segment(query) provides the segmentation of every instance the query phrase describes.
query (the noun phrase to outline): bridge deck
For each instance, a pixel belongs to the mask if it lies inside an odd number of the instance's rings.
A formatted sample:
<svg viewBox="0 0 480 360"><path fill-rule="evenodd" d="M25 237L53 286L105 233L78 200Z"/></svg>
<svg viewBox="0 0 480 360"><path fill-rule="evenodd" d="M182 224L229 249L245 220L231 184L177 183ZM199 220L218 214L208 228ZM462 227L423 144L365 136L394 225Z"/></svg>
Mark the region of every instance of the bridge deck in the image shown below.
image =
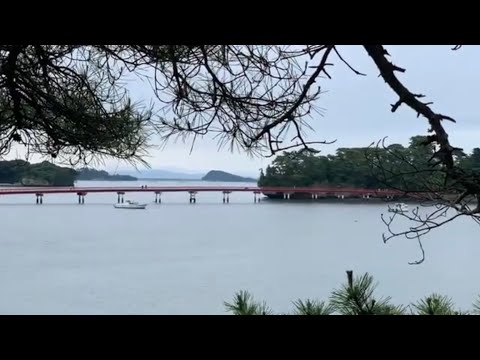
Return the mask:
<svg viewBox="0 0 480 360"><path fill-rule="evenodd" d="M138 186L132 187L26 187L6 188L0 189L0 195L11 195L34 194L40 193L45 194L78 193L116 193L139 192L230 192L252 192L268 194L277 193L286 193L293 194L297 193L318 194L341 194L364 195L390 196L402 194L397 190L375 189L343 188L321 187L259 187L253 186L249 187L235 186L150 186L143 188Z"/></svg>

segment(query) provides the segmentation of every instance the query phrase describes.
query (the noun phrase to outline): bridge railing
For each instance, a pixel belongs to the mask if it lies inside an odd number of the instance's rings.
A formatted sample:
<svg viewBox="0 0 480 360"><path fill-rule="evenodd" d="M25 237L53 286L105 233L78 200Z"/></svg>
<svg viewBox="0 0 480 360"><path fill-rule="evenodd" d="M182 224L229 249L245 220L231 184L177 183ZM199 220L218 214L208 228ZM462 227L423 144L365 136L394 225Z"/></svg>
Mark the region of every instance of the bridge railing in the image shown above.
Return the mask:
<svg viewBox="0 0 480 360"><path fill-rule="evenodd" d="M399 191L391 189L374 189L352 188L330 187L272 187L242 186L148 186L146 187L138 186L120 187L32 187L0 188L0 194L30 194L34 192L45 193L56 193L97 192L183 192L194 191L198 192L211 191L219 192L223 191L238 192L252 192L275 193L326 193L374 194L394 195L403 193Z"/></svg>

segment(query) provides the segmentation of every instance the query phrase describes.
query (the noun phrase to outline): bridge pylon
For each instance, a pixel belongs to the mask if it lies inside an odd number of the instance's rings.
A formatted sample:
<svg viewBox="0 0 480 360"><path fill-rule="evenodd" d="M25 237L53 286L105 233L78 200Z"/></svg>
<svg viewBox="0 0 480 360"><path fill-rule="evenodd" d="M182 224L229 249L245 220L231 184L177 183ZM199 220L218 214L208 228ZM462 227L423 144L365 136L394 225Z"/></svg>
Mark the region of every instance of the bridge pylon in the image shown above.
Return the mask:
<svg viewBox="0 0 480 360"><path fill-rule="evenodd" d="M117 203L124 203L124 198L125 192L117 192Z"/></svg>
<svg viewBox="0 0 480 360"><path fill-rule="evenodd" d="M36 204L43 204L43 198L44 194L42 193L36 193Z"/></svg>
<svg viewBox="0 0 480 360"><path fill-rule="evenodd" d="M77 193L78 197L78 204L82 204L82 206L85 202L85 195L88 193L84 192L79 192Z"/></svg>
<svg viewBox="0 0 480 360"><path fill-rule="evenodd" d="M223 191L223 203L229 203L229 194L232 192L230 191Z"/></svg>

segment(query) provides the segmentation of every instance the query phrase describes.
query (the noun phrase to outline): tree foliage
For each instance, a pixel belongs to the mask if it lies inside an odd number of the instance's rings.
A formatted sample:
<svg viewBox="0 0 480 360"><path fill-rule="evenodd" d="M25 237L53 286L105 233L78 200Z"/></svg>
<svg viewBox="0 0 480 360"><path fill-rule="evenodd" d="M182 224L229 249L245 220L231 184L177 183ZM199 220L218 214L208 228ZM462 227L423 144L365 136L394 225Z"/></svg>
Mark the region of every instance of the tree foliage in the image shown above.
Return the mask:
<svg viewBox="0 0 480 360"><path fill-rule="evenodd" d="M0 154L8 153L12 144L19 143L25 145L28 151L54 157L62 156L73 161L83 160L88 161L94 156L111 156L121 159L140 160L141 151L145 149L152 113L131 101L120 82L123 71L122 67L115 66L108 52L109 47L61 45L0 45Z"/></svg>
<svg viewBox="0 0 480 360"><path fill-rule="evenodd" d="M427 138L423 136L413 136L407 148L400 144L394 144L378 148L374 147L354 148L337 148L335 155L323 155L302 151L290 151L277 156L260 176L258 186L333 186L341 186L371 189L386 188L393 188L409 192L445 190L444 182L445 177L443 172L433 171L427 163L435 151L433 147L421 145ZM457 159L458 166L466 171L475 171L480 170L480 149L475 148L470 155L462 153L462 156Z"/></svg>
<svg viewBox="0 0 480 360"><path fill-rule="evenodd" d="M391 298L376 298L374 294L376 287L373 277L367 273L360 277L354 278L352 273L348 271L348 282L339 289L333 291L330 300L334 309L343 315L389 315L404 314L404 308L390 304Z"/></svg>
<svg viewBox="0 0 480 360"><path fill-rule="evenodd" d="M272 314L272 312L265 302L259 302L255 301L252 295L247 291L241 291L236 294L232 303L225 302L224 304L227 309L236 315L268 315Z"/></svg>
<svg viewBox="0 0 480 360"><path fill-rule="evenodd" d="M311 72L309 67L297 62L306 52L290 51L288 46L182 45L0 45L0 154L8 153L13 143L25 144L30 151L55 157L63 156L69 159L89 160L94 156L110 156L121 159L141 161L151 135L159 135L161 140L168 140L171 136L204 135L208 132L219 134L221 144L229 143L249 150L260 151L268 147L273 151L279 147L274 132L290 122L298 126L303 123L302 118L314 110L314 101L321 94L314 81L321 70ZM149 83L159 106L155 107L132 102L125 84L136 75ZM332 52L333 48L320 45L311 50ZM326 60L325 55L318 63L323 66Z"/></svg>
<svg viewBox="0 0 480 360"><path fill-rule="evenodd" d="M347 271L347 282L339 288L332 291L329 302L309 299L304 301L300 299L293 302L294 308L292 315L458 315L479 314L480 304L478 298L473 305L474 310L470 312L461 311L456 309L452 299L447 296L435 293L407 306L393 304L390 297L382 298L375 295L376 285L372 276L366 273L361 276L353 276L353 271ZM273 311L269 308L265 302L260 303L254 300L252 295L246 291L242 291L236 294L232 303L225 303L226 310L235 315L274 315Z"/></svg>
<svg viewBox="0 0 480 360"><path fill-rule="evenodd" d="M294 315L331 315L334 311L334 307L331 305L323 301L314 300L308 299L304 301L300 299L297 300L292 303L295 307Z"/></svg>
<svg viewBox="0 0 480 360"><path fill-rule="evenodd" d="M461 313L455 310L453 300L447 296L434 293L426 298L422 299L415 304L413 306L419 315L456 315Z"/></svg>

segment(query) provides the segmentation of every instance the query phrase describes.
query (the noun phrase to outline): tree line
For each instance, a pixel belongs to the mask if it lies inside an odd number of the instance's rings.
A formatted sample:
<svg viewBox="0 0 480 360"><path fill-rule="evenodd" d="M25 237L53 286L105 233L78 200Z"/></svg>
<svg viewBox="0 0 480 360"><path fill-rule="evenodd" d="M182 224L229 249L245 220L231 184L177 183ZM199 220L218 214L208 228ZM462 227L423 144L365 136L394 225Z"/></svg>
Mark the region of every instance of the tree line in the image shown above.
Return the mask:
<svg viewBox="0 0 480 360"><path fill-rule="evenodd" d="M427 136L415 136L410 139L408 146L397 144L352 148L337 148L335 155L320 155L314 152L306 151L297 151L285 152L277 157L261 174L258 182L258 186L303 186L307 187L318 186L338 186L374 189L390 187L402 190L414 191L437 190L446 188L446 176L442 166L432 164L431 160L436 151L435 146L431 144L426 144ZM471 154L467 154L458 150L454 157L457 164L463 171L473 173L480 172L480 148L474 148Z"/></svg>

